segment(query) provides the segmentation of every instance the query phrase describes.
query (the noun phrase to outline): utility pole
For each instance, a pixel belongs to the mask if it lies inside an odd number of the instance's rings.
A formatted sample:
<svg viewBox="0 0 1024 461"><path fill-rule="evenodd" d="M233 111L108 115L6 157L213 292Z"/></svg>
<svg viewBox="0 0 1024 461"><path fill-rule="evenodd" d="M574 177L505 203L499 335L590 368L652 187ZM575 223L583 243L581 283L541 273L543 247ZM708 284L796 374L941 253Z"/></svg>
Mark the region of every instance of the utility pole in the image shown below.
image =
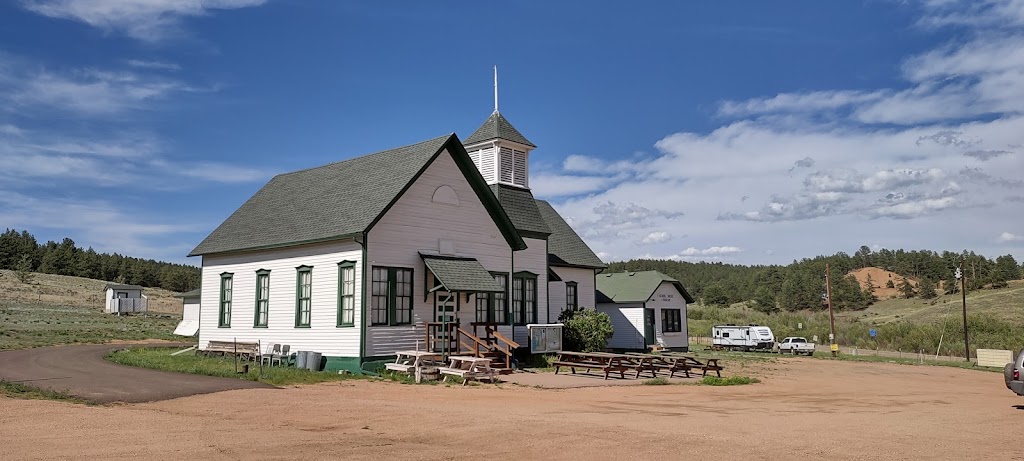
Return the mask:
<svg viewBox="0 0 1024 461"><path fill-rule="evenodd" d="M960 265L956 270L955 274L956 278L960 280L961 284L962 300L963 323L963 327L965 346L965 360L970 362L970 352L968 330L968 326L966 306L966 298L965 275L963 271L964 257L962 254Z"/></svg>
<svg viewBox="0 0 1024 461"><path fill-rule="evenodd" d="M830 331L829 340L831 353L833 357L837 357L838 347L835 338L835 331L833 307L831 295L830 272L830 267L829 263L826 263L826 294L830 320Z"/></svg>

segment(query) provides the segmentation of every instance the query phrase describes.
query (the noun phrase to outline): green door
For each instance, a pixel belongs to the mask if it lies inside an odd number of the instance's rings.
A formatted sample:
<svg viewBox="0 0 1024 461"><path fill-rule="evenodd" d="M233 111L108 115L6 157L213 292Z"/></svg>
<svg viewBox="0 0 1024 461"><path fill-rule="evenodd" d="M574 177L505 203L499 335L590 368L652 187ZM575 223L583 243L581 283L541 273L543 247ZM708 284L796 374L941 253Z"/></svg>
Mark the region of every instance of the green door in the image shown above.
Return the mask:
<svg viewBox="0 0 1024 461"><path fill-rule="evenodd" d="M644 343L645 347L655 344L656 340L655 315L655 309L644 308Z"/></svg>

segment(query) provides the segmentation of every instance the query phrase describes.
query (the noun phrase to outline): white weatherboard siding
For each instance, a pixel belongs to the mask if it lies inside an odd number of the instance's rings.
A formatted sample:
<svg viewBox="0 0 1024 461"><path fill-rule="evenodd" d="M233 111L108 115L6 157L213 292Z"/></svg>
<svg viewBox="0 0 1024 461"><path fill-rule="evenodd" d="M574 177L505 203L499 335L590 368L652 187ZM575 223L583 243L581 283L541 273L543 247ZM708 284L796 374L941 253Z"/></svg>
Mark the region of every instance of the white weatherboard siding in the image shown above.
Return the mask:
<svg viewBox="0 0 1024 461"><path fill-rule="evenodd" d="M600 312L608 314L611 319L614 334L608 343L608 348L623 349L641 349L645 348L644 335L644 309L642 304L599 304L596 309Z"/></svg>
<svg viewBox="0 0 1024 461"><path fill-rule="evenodd" d="M494 222L449 153L445 151L441 153L417 180L371 230L367 238L367 268L375 266L413 268L413 324L401 326L367 326L367 356L389 356L400 350L414 349L425 336L424 322L434 320L434 309L432 297L425 299L424 274L425 268L419 253L438 254L442 239L453 245L455 255L476 258L489 271L511 273L511 249ZM458 198L458 205L431 201L434 193L440 186L450 186ZM460 318L465 328L474 320L474 300L462 297ZM371 270L366 270L367 284L372 276Z"/></svg>
<svg viewBox="0 0 1024 461"><path fill-rule="evenodd" d="M573 281L578 283L578 304L580 307L593 308L596 306L595 295L596 297L595 274L595 270L587 268L576 268L551 266L551 269L565 282ZM563 282L561 294L561 305L563 309L565 304L564 286ZM560 309L556 309L552 308L553 321L557 319ZM553 304L560 295L552 293L551 299Z"/></svg>
<svg viewBox="0 0 1024 461"><path fill-rule="evenodd" d="M552 281L548 283L548 303L551 316L549 323L556 323L560 314L566 307L567 303L567 299L565 295L565 287L566 285L564 281Z"/></svg>
<svg viewBox="0 0 1024 461"><path fill-rule="evenodd" d="M671 348L680 348L688 346L686 310L686 302L679 290L671 283L667 282L663 282L654 293L650 299L646 304L646 308L655 308L656 343L664 347ZM675 308L681 310L682 331L677 333L663 333L662 318L662 308Z"/></svg>
<svg viewBox="0 0 1024 461"><path fill-rule="evenodd" d="M356 274L361 272L361 247L352 240L226 255L203 255L202 307L200 317L199 348L204 349L209 341L261 341L265 347L267 343L289 344L292 351L302 350L319 352L327 356L358 357L360 326L362 321L360 309L361 281L357 275L355 293L355 327L337 327L339 272L338 263L346 260L356 262ZM309 328L295 328L297 276L296 268L303 265L312 266L311 281L311 315ZM256 270L270 270L269 285L268 327L263 328L254 327L256 287ZM232 315L230 328L218 328L221 276L225 272L233 273Z"/></svg>
<svg viewBox="0 0 1024 461"><path fill-rule="evenodd" d="M547 261L548 253L546 240L527 238L523 238L528 248L514 253L514 272L526 271L537 274L537 323L550 323L556 321L561 311L549 311L548 300L548 290ZM528 344L528 330L526 326L515 326L513 340L524 346Z"/></svg>

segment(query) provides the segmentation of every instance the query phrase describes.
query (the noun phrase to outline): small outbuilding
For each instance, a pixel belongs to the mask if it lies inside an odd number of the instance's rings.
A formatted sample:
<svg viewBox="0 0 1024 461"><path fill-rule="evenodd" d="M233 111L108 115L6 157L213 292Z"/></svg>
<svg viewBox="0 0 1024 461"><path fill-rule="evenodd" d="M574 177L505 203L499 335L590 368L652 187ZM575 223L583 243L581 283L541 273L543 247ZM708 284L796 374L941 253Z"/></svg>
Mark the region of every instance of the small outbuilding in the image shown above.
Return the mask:
<svg viewBox="0 0 1024 461"><path fill-rule="evenodd" d="M596 309L609 315L615 332L607 345L611 348L627 350L645 350L656 347L665 350L686 352L688 348L687 305L695 301L679 281L657 271L640 271L603 274L596 275Z"/></svg>
<svg viewBox="0 0 1024 461"><path fill-rule="evenodd" d="M199 327L200 312L201 292L201 287L194 290L177 295L183 301L182 320L172 334L183 336L194 336L198 333Z"/></svg>
<svg viewBox="0 0 1024 461"><path fill-rule="evenodd" d="M148 311L148 298L142 293L143 287L138 285L118 284L112 284L105 285L105 312L118 314L125 313L144 312Z"/></svg>

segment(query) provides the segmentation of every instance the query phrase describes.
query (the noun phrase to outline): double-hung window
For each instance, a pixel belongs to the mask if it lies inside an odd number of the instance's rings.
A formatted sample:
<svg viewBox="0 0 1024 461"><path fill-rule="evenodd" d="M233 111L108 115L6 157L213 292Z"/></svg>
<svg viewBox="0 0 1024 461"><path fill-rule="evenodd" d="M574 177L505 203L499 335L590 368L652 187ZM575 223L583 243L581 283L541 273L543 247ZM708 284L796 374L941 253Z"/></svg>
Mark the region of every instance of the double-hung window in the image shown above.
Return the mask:
<svg viewBox="0 0 1024 461"><path fill-rule="evenodd" d="M662 309L662 332L666 333L675 332L682 332L682 324L681 309Z"/></svg>
<svg viewBox="0 0 1024 461"><path fill-rule="evenodd" d="M495 281L507 291L491 293L478 293L476 296L476 321L488 323L507 324L508 321L507 316L508 309L507 305L508 275L505 273L491 273Z"/></svg>
<svg viewBox="0 0 1024 461"><path fill-rule="evenodd" d="M525 325L531 323L536 323L537 309L537 275L527 272L520 272L513 275L512 302L512 320L515 325Z"/></svg>
<svg viewBox="0 0 1024 461"><path fill-rule="evenodd" d="M338 264L339 270L339 282L338 293L339 293L337 326L342 327L349 327L354 326L355 306L354 300L355 290L355 266L353 262L349 261L344 261Z"/></svg>
<svg viewBox="0 0 1024 461"><path fill-rule="evenodd" d="M413 313L413 270L408 268L384 267L374 267L372 271L371 284L371 325L404 325L412 323Z"/></svg>
<svg viewBox="0 0 1024 461"><path fill-rule="evenodd" d="M256 272L256 298L254 320L254 327L267 327L268 323L269 297L269 280L270 270L260 270Z"/></svg>
<svg viewBox="0 0 1024 461"><path fill-rule="evenodd" d="M311 282L312 267L308 266L299 266L297 270L296 295L296 308L295 327L301 327L303 328L310 327L311 321L311 293L312 289Z"/></svg>
<svg viewBox="0 0 1024 461"><path fill-rule="evenodd" d="M577 286L578 288L577 282L566 282L566 308L573 309L578 308Z"/></svg>
<svg viewBox="0 0 1024 461"><path fill-rule="evenodd" d="M233 273L223 273L221 276L219 312L218 327L230 327L231 318L233 287Z"/></svg>

